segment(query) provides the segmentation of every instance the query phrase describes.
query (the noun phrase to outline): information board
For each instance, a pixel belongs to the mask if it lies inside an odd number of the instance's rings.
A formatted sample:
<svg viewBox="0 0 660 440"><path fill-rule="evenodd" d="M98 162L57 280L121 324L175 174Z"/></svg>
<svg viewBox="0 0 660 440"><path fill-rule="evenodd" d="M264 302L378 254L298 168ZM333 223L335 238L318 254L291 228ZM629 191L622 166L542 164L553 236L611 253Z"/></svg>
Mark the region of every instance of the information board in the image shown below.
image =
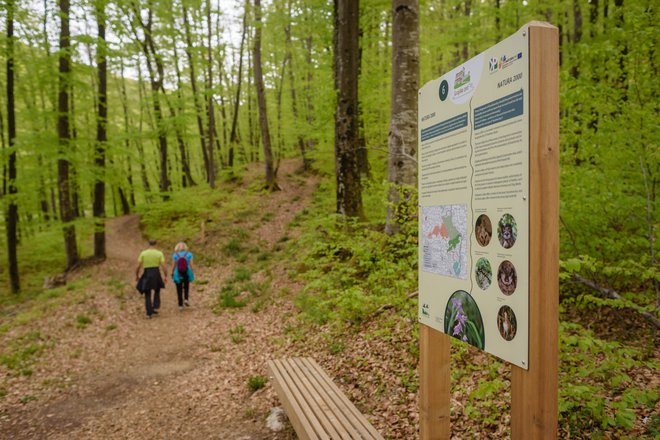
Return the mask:
<svg viewBox="0 0 660 440"><path fill-rule="evenodd" d="M528 368L529 308L529 56L527 27L518 32L439 78L429 82L419 90L419 146L418 163L420 216L419 227L419 322L524 368Z"/></svg>

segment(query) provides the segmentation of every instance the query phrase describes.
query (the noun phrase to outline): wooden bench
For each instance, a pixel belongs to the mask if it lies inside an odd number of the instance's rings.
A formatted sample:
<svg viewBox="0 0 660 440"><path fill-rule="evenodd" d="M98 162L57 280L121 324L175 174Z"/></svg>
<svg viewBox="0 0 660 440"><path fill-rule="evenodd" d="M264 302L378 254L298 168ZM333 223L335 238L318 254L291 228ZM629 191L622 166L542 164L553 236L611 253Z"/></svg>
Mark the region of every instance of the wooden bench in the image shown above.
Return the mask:
<svg viewBox="0 0 660 440"><path fill-rule="evenodd" d="M274 387L296 432L301 440L341 440L376 439L383 440L383 438L332 381L329 377L313 359L307 358L290 358L270 361L268 365Z"/></svg>

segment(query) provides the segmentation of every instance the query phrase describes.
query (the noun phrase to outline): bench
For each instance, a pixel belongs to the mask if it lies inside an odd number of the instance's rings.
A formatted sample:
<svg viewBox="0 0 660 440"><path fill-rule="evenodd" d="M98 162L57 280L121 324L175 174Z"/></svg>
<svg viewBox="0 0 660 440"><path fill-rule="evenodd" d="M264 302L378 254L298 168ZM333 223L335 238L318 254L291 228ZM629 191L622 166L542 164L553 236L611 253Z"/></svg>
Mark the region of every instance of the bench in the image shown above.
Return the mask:
<svg viewBox="0 0 660 440"><path fill-rule="evenodd" d="M313 359L307 358L289 358L269 361L268 365L273 385L296 432L301 440L362 440L371 439L383 440L383 438L332 381L329 377Z"/></svg>

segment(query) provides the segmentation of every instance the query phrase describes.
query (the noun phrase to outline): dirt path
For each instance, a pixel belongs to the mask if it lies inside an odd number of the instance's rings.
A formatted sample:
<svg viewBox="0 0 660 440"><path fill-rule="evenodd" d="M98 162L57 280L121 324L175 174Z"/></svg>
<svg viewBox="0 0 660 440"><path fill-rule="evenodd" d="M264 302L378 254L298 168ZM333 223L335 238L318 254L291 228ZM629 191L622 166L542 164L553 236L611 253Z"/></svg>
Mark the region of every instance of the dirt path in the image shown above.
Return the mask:
<svg viewBox="0 0 660 440"><path fill-rule="evenodd" d="M29 377L8 380L9 393L0 402L0 437L16 439L46 438L51 439L101 438L108 439L200 439L249 440L294 438L290 431L275 433L265 427L265 418L270 408L279 404L270 386L251 394L247 386L248 378L258 375L266 376L266 360L286 351L285 327L293 318L291 301L274 296L271 304L256 313L248 307L224 310L216 315L212 310L222 283L232 274L232 264L196 265L196 279L209 282L191 288L191 307L181 312L177 309L175 288L170 281L161 295L163 304L158 318L145 320L143 300L132 288L136 257L145 245L139 229L139 217L132 215L111 220L108 225L108 260L102 265L88 270L91 281L90 292L80 303L72 304L60 317L54 316L35 325L43 337L56 345ZM292 164L285 164L280 172L282 191L262 198L261 210L274 213L268 221L254 228L259 235L269 237L269 247L287 232L285 227L308 201L315 184L314 178L298 179L287 173ZM274 268L271 292L276 292L288 282L283 272ZM82 311L92 317L92 323L82 330L71 324ZM230 329L245 329L239 341L232 339Z"/></svg>

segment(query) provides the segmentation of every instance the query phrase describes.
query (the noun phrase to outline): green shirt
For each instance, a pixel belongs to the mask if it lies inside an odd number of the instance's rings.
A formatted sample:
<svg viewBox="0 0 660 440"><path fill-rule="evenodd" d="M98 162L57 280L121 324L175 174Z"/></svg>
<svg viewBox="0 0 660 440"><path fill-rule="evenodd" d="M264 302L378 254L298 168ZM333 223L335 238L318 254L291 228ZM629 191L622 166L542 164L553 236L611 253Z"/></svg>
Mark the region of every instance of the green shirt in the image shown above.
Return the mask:
<svg viewBox="0 0 660 440"><path fill-rule="evenodd" d="M159 267L164 261L164 256L162 252L156 249L148 249L143 251L142 251L138 258L138 262L142 264L144 268Z"/></svg>

